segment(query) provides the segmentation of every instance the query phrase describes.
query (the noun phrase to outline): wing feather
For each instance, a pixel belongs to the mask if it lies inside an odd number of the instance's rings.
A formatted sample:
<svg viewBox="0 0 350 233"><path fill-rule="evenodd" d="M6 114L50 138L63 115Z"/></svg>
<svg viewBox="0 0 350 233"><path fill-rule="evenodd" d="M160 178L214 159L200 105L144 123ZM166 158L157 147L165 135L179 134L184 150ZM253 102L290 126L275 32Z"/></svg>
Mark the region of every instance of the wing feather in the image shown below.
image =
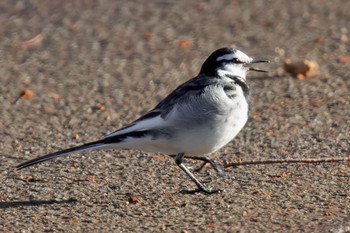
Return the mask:
<svg viewBox="0 0 350 233"><path fill-rule="evenodd" d="M155 128L161 128L167 125L166 118L170 112L174 109L174 106L190 100L190 96L197 96L202 94L207 86L214 85L218 85L218 79L214 77L209 78L201 75L191 79L178 87L165 98L153 109L133 122L118 130L106 135L105 138L113 137L134 131L144 131L151 130Z"/></svg>

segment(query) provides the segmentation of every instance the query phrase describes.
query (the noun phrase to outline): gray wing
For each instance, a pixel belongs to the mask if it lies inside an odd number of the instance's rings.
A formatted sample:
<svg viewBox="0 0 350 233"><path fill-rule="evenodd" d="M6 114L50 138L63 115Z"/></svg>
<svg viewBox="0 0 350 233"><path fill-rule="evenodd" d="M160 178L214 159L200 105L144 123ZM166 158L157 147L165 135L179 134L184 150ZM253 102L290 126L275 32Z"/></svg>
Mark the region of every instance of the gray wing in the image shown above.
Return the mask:
<svg viewBox="0 0 350 233"><path fill-rule="evenodd" d="M151 112L155 111L160 112L161 115L164 119L168 113L172 110L175 105L188 100L192 98L189 97L194 97L199 96L204 93L204 92L206 88L207 87L211 85L216 85L220 84L218 78L212 77L208 77L200 75L184 83L177 88L159 103Z"/></svg>
<svg viewBox="0 0 350 233"><path fill-rule="evenodd" d="M116 136L122 133L126 133L130 131L137 130L147 130L147 128L143 127L139 129L134 126L141 125L145 125L146 121L150 121L154 118L161 117L159 118L165 119L169 112L173 109L176 104L183 102L188 101L194 97L199 96L204 93L206 87L212 85L216 85L219 83L218 78L212 77L209 78L201 75L196 77L189 80L178 87L165 98L153 109L133 122L120 129L109 134L104 137Z"/></svg>

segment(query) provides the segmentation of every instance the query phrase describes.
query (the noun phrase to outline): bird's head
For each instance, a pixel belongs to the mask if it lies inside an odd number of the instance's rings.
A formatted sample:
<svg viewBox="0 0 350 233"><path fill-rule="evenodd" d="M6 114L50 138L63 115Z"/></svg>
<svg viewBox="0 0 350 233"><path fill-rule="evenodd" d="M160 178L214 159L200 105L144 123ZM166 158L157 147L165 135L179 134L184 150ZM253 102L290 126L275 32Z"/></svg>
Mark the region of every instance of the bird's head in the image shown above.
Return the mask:
<svg viewBox="0 0 350 233"><path fill-rule="evenodd" d="M267 72L266 71L249 66L250 64L259 63L264 63L269 61L263 60L255 60L239 50L231 48L221 48L212 53L206 60L203 64L200 73L212 76L229 74L230 75L239 76L244 79L248 71Z"/></svg>

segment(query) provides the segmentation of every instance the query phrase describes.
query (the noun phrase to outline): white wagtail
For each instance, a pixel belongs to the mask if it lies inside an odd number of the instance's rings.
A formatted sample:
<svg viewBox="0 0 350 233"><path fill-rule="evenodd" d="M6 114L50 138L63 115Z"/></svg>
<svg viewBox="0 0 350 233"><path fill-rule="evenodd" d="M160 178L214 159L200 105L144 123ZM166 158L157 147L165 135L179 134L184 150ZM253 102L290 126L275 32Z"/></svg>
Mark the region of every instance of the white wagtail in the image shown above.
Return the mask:
<svg viewBox="0 0 350 233"><path fill-rule="evenodd" d="M266 71L246 66L252 63L268 62L264 60L255 60L238 50L231 48L221 48L212 53L203 64L198 75L178 87L153 109L138 119L122 128L107 135L102 139L82 145L48 154L18 165L16 169L21 169L58 157L78 152L96 149L135 149L153 153L158 152L166 154L174 158L176 163L191 179L197 186L199 191L209 194L218 192L219 189L206 188L189 170L183 163L184 158L196 159L204 161L203 167L205 163L209 163L217 172L221 171L213 160L199 155L211 154L227 144L238 134L245 124L248 118L250 91L246 81L246 75L248 71L266 72Z"/></svg>

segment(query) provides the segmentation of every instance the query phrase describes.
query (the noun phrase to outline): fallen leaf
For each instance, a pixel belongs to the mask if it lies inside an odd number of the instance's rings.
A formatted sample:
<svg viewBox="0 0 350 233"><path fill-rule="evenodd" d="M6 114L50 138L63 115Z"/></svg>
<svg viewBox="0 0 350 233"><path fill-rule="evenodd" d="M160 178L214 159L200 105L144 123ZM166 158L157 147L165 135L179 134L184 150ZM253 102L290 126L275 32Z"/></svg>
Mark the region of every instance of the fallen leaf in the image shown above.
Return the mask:
<svg viewBox="0 0 350 233"><path fill-rule="evenodd" d="M30 176L26 176L25 179L27 182L34 182L35 180L33 176L29 175Z"/></svg>
<svg viewBox="0 0 350 233"><path fill-rule="evenodd" d="M338 57L338 61L342 64L348 64L350 61L350 56L348 55L341 55Z"/></svg>
<svg viewBox="0 0 350 233"><path fill-rule="evenodd" d="M31 90L27 89L26 89L22 91L19 97L20 98L24 99L28 99L32 97L33 97L33 92Z"/></svg>
<svg viewBox="0 0 350 233"><path fill-rule="evenodd" d="M192 41L188 40L179 40L177 43L177 45L181 48L187 48L191 46L192 46Z"/></svg>
<svg viewBox="0 0 350 233"><path fill-rule="evenodd" d="M105 106L101 104L96 104L98 105L94 106L94 109L97 110L103 111L107 108Z"/></svg>
<svg viewBox="0 0 350 233"><path fill-rule="evenodd" d="M31 39L24 41L20 44L20 47L24 49L34 48L35 47L39 47L41 44L43 40L43 36L41 33L37 35Z"/></svg>
<svg viewBox="0 0 350 233"><path fill-rule="evenodd" d="M48 95L51 99L58 100L60 98L59 94L55 93L49 93Z"/></svg>
<svg viewBox="0 0 350 233"><path fill-rule="evenodd" d="M324 214L324 216L332 216L332 212L328 211L325 211Z"/></svg>
<svg viewBox="0 0 350 233"><path fill-rule="evenodd" d="M210 223L206 225L211 228L217 227L216 226L216 224L214 223Z"/></svg>
<svg viewBox="0 0 350 233"><path fill-rule="evenodd" d="M132 203L137 204L141 203L141 200L136 197L132 196L130 196L128 200L129 203Z"/></svg>
<svg viewBox="0 0 350 233"><path fill-rule="evenodd" d="M306 76L304 74L300 74L300 73L296 75L296 78L300 80L304 80Z"/></svg>
<svg viewBox="0 0 350 233"><path fill-rule="evenodd" d="M258 195L271 196L272 193L271 192L267 192L256 190L257 191L253 191L252 194L254 195Z"/></svg>
<svg viewBox="0 0 350 233"><path fill-rule="evenodd" d="M286 59L284 63L284 67L285 71L291 74L298 79L302 80L306 78L310 78L316 76L318 73L318 68L319 68L317 63L313 61L306 60L300 61L291 61L290 59Z"/></svg>
<svg viewBox="0 0 350 233"><path fill-rule="evenodd" d="M70 167L73 168L77 168L78 167L78 163L74 162L70 164Z"/></svg>
<svg viewBox="0 0 350 233"><path fill-rule="evenodd" d="M269 196L267 197L271 196L272 192L263 192L261 193L265 196Z"/></svg>
<svg viewBox="0 0 350 233"><path fill-rule="evenodd" d="M286 174L284 173L278 173L276 174L271 176L271 177L280 178L286 177Z"/></svg>
<svg viewBox="0 0 350 233"><path fill-rule="evenodd" d="M161 155L157 155L159 156L153 156L152 159L158 161L164 161L168 160L168 157Z"/></svg>
<svg viewBox="0 0 350 233"><path fill-rule="evenodd" d="M88 182L92 183L96 183L96 179L95 176L88 176L87 178Z"/></svg>
<svg viewBox="0 0 350 233"><path fill-rule="evenodd" d="M265 135L269 137L272 136L273 136L273 131L271 130L267 130L269 131L265 132Z"/></svg>

